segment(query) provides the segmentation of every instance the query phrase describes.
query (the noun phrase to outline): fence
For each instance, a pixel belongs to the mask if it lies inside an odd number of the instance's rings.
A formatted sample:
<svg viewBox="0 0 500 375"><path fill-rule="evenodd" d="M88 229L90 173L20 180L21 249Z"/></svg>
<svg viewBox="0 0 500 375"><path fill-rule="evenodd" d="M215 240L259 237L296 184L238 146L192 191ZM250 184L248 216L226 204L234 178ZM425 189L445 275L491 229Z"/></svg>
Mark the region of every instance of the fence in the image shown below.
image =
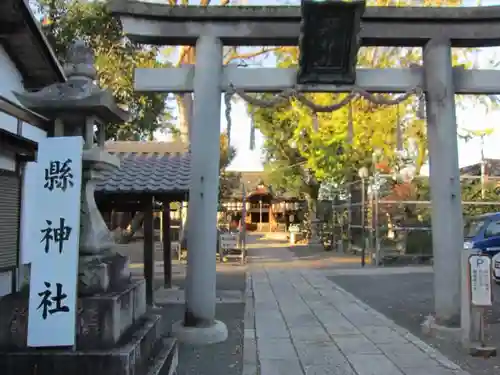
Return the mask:
<svg viewBox="0 0 500 375"><path fill-rule="evenodd" d="M331 223L334 248L342 252L357 252L365 248L376 263L403 257L410 257L423 261L430 259L432 254L431 204L427 177L421 177L411 182L398 182L393 180L392 176L378 175L378 181L371 179L353 181L339 190L337 197L332 204L332 218ZM463 209L465 218L483 213L500 211L498 178L490 178L487 183L478 184L479 177L464 175L461 179Z"/></svg>

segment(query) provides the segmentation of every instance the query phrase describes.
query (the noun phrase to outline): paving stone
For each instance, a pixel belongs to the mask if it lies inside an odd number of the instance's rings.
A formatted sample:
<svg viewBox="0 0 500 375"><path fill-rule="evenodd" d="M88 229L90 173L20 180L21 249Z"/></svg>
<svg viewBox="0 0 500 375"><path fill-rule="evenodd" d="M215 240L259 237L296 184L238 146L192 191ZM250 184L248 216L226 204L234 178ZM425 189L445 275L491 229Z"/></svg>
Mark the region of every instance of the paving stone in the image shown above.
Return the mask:
<svg viewBox="0 0 500 375"><path fill-rule="evenodd" d="M305 372L305 375L358 375L354 371L350 364L346 360L343 365L338 365L334 367L331 365L314 365L308 366L304 368Z"/></svg>
<svg viewBox="0 0 500 375"><path fill-rule="evenodd" d="M355 354L348 357L349 361L358 375L404 375L385 355L379 354ZM430 375L435 375L433 374L427 374Z"/></svg>
<svg viewBox="0 0 500 375"><path fill-rule="evenodd" d="M254 291L271 291L271 285L268 280L259 281L255 281L255 279L253 279L253 282L252 287Z"/></svg>
<svg viewBox="0 0 500 375"><path fill-rule="evenodd" d="M257 351L256 340L254 339L250 339L244 338L243 347L243 358L245 362L252 363L257 363Z"/></svg>
<svg viewBox="0 0 500 375"><path fill-rule="evenodd" d="M279 313L279 307L276 300L272 301L256 301L254 305L254 311L275 313Z"/></svg>
<svg viewBox="0 0 500 375"><path fill-rule="evenodd" d="M247 339L251 339L255 340L256 336L255 331L255 329L249 329L245 328L244 331L244 338Z"/></svg>
<svg viewBox="0 0 500 375"><path fill-rule="evenodd" d="M320 295L316 292L315 291L313 292L309 292L301 294L301 296L304 300L307 303L322 302L324 301L324 297Z"/></svg>
<svg viewBox="0 0 500 375"><path fill-rule="evenodd" d="M289 326L290 334L294 342L302 341L315 342L326 342L331 341L330 337L323 327L317 323L317 325L307 326Z"/></svg>
<svg viewBox="0 0 500 375"><path fill-rule="evenodd" d="M260 322L264 322L269 321L275 322L278 324L284 324L284 320L279 310L278 311L270 310L256 310L255 313L255 320L256 324Z"/></svg>
<svg viewBox="0 0 500 375"><path fill-rule="evenodd" d="M274 295L270 296L264 296L256 294L254 300L256 304L262 303L264 304L273 305L277 305L277 301Z"/></svg>
<svg viewBox="0 0 500 375"><path fill-rule="evenodd" d="M324 300L324 301L309 302L307 305L316 315L327 312L334 312L338 314L339 313L329 302Z"/></svg>
<svg viewBox="0 0 500 375"><path fill-rule="evenodd" d="M298 314L294 312L288 315L284 312L283 314L286 322L289 327L311 327L318 326L318 320L314 314L310 312L301 312Z"/></svg>
<svg viewBox="0 0 500 375"><path fill-rule="evenodd" d="M356 335L361 333L361 331L353 325L349 324L340 324L330 323L327 325L325 325L325 329L329 335L333 337L337 335L341 336L350 335Z"/></svg>
<svg viewBox="0 0 500 375"><path fill-rule="evenodd" d="M404 344L409 342L405 338L395 331L389 327L379 326L363 326L359 328L362 333L371 341L376 344L383 344L400 343Z"/></svg>
<svg viewBox="0 0 500 375"><path fill-rule="evenodd" d="M290 290L286 289L279 289L273 288L273 291L275 295L278 302L284 302L296 300L302 302L301 298L300 297L297 292L293 289Z"/></svg>
<svg viewBox="0 0 500 375"><path fill-rule="evenodd" d="M346 314L342 312L348 319L352 324L358 327L365 326L379 326L386 327L387 323L379 318L375 315L369 312L366 311L362 312L353 312Z"/></svg>
<svg viewBox="0 0 500 375"><path fill-rule="evenodd" d="M254 293L255 302L257 303L260 302L267 302L271 303L276 301L276 299L274 295L271 291L265 291L267 292L255 290Z"/></svg>
<svg viewBox="0 0 500 375"><path fill-rule="evenodd" d="M256 324L256 334L257 338L289 338L290 336L288 331L284 323L278 323L271 321L264 321L259 323L258 321Z"/></svg>
<svg viewBox="0 0 500 375"><path fill-rule="evenodd" d="M348 303L336 304L335 303L335 308L342 314L350 319L353 314L361 315L364 314L368 314L366 310L361 307L358 303L354 302L346 302Z"/></svg>
<svg viewBox="0 0 500 375"><path fill-rule="evenodd" d="M302 295L305 294L314 292L318 292L315 289L305 282L293 282L293 286L298 293Z"/></svg>
<svg viewBox="0 0 500 375"><path fill-rule="evenodd" d="M310 311L308 305L304 303L301 299L288 299L284 300L278 300L279 305L281 309L285 312L294 311Z"/></svg>
<svg viewBox="0 0 500 375"><path fill-rule="evenodd" d="M354 326L349 320L339 313L332 311L321 313L317 316L319 320L325 327L327 331L330 335L343 334L358 334L360 333L359 329Z"/></svg>
<svg viewBox="0 0 500 375"><path fill-rule="evenodd" d="M414 345L410 343L405 344L397 343L391 344L379 344L378 346L383 353L400 368L412 367L417 368L428 362L435 363L437 366L437 362L432 359L425 353L420 350Z"/></svg>
<svg viewBox="0 0 500 375"><path fill-rule="evenodd" d="M275 315L280 314L280 311L279 306L275 300L274 302L268 301L255 301L255 307L254 314L257 315L257 314L264 315L262 314L271 315Z"/></svg>
<svg viewBox="0 0 500 375"><path fill-rule="evenodd" d="M265 359L284 359L288 360L297 359L297 355L290 339L288 338L259 338L257 342L257 346L260 360Z"/></svg>
<svg viewBox="0 0 500 375"><path fill-rule="evenodd" d="M422 364L422 366L415 368L403 368L402 371L405 375L470 375L464 372L459 372L444 368L438 365L426 364Z"/></svg>
<svg viewBox="0 0 500 375"><path fill-rule="evenodd" d="M352 335L350 336L335 336L333 339L343 353L347 356L354 354L383 354L369 339L362 335Z"/></svg>
<svg viewBox="0 0 500 375"><path fill-rule="evenodd" d="M332 342L294 342L299 358L303 366L320 365L342 366L346 363L346 358L340 351L336 345Z"/></svg>
<svg viewBox="0 0 500 375"><path fill-rule="evenodd" d="M260 375L302 375L304 374L298 360L280 360L264 359L260 361Z"/></svg>
<svg viewBox="0 0 500 375"><path fill-rule="evenodd" d="M242 375L258 375L257 365L253 364L247 364L245 363L243 364Z"/></svg>

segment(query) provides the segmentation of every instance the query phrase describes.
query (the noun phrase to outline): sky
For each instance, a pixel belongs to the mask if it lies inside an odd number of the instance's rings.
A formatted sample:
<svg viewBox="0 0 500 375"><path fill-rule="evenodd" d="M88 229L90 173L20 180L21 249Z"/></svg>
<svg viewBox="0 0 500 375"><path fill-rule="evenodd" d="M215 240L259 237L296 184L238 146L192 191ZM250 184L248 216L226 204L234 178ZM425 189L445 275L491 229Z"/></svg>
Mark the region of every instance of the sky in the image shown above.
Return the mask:
<svg viewBox="0 0 500 375"><path fill-rule="evenodd" d="M249 144L251 123L245 104L242 100L233 101L231 112L231 121L232 125L231 136L231 144L238 151L229 169L236 171L259 171L263 169L262 160L262 153L263 137L257 130L256 135L256 146L254 150L250 150ZM484 154L486 158L500 158L500 126L500 110L488 110L467 97L457 109L457 125L460 132L464 134L464 130L482 130L491 128L496 131L484 138ZM462 139L458 140L459 163L461 167L479 162L481 157L481 140L477 138L466 142ZM476 54L475 59L480 68L494 69L490 62L500 55L500 48L485 48ZM267 67L275 67L275 59L270 56L256 61L256 65ZM267 5L276 4L276 1L264 0L249 0L245 3L252 5ZM222 101L221 118L221 130L226 130L225 110L224 101ZM500 0L482 0L480 5L485 6L500 5ZM466 0L466 6L476 5L478 0ZM288 4L294 4L298 1L289 1ZM426 173L426 165L421 173ZM166 139L163 135L158 139Z"/></svg>

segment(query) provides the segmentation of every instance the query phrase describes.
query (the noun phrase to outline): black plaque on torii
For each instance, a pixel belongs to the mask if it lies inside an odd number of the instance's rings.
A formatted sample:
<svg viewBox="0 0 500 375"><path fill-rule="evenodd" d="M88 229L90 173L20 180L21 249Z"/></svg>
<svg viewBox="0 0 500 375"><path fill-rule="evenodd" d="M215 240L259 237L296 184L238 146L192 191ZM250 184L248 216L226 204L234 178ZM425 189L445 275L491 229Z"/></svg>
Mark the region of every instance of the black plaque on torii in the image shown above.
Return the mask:
<svg viewBox="0 0 500 375"><path fill-rule="evenodd" d="M315 1L311 0L301 0L301 30L299 38L299 67L297 77L297 84L354 84L356 76L356 70L357 54L359 46L359 37L361 18L365 8L365 2L356 0L349 2L338 0Z"/></svg>

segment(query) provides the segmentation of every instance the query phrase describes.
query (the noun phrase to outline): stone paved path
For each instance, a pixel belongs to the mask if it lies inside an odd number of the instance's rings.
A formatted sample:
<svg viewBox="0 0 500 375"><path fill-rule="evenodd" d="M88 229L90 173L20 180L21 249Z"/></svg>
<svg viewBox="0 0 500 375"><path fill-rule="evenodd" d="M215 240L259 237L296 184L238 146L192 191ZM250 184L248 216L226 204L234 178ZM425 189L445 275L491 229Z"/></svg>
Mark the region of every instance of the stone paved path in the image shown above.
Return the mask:
<svg viewBox="0 0 500 375"><path fill-rule="evenodd" d="M327 279L321 271L297 267L279 269L267 266L264 262L251 265L247 282L246 301L243 375L321 375L325 374L344 375L469 375L428 345ZM259 260L268 253L270 257L292 262L290 252L284 247L267 252L263 249L258 251Z"/></svg>

